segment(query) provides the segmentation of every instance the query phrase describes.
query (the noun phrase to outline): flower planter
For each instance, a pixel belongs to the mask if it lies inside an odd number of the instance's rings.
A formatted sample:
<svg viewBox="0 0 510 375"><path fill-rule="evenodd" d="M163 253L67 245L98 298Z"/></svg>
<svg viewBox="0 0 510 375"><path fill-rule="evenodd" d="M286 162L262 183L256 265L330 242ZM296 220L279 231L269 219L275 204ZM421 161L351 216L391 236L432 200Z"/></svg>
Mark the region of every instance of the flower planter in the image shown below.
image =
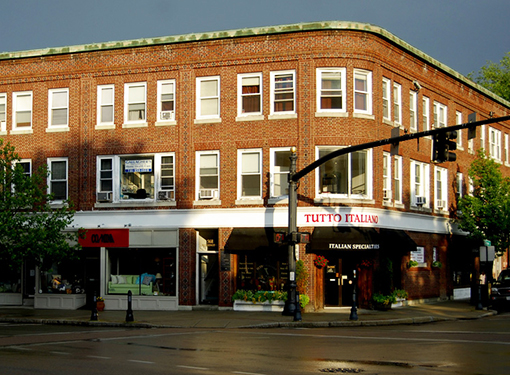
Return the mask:
<svg viewBox="0 0 510 375"><path fill-rule="evenodd" d="M255 302L240 300L234 300L234 311L248 311L252 312L256 311L263 312L282 312L285 304L285 302L280 300L275 301Z"/></svg>
<svg viewBox="0 0 510 375"><path fill-rule="evenodd" d="M105 302L99 301L97 301L96 304L97 311L104 311L105 306Z"/></svg>

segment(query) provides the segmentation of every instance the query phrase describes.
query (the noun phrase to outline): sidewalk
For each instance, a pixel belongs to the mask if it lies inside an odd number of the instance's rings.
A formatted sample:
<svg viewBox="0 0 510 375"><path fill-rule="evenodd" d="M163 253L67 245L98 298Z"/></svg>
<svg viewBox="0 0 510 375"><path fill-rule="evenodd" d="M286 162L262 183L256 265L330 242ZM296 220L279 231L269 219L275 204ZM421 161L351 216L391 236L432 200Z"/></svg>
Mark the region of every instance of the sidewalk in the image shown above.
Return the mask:
<svg viewBox="0 0 510 375"><path fill-rule="evenodd" d="M358 321L349 320L351 308L326 309L320 312L312 312L302 313L302 322L294 322L293 316L284 316L280 313L262 312L240 312L229 310L217 310L195 309L191 311L133 311L134 322L126 323L126 311L107 311L99 312L97 321L91 321L91 310L38 310L28 307L0 307L0 323L83 325L92 326L127 326L137 328L212 328L216 329L249 328L306 327L346 327L388 325L411 324L419 324L442 321L472 319L477 319L497 314L490 310L477 310L466 301L445 301L433 303L406 306L386 311L380 311L357 309Z"/></svg>

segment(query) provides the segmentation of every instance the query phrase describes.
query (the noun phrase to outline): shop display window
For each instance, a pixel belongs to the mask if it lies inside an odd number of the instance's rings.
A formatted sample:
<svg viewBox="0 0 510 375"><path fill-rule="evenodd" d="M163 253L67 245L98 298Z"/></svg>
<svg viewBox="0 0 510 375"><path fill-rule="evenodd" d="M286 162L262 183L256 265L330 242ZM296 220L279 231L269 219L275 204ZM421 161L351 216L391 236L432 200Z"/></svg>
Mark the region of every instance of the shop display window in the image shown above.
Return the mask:
<svg viewBox="0 0 510 375"><path fill-rule="evenodd" d="M288 280L288 263L287 254L283 253L279 254L269 253L263 254L239 254L237 258L238 259L237 266L237 289L250 290L279 291L284 291Z"/></svg>
<svg viewBox="0 0 510 375"><path fill-rule="evenodd" d="M21 274L19 270L12 270L5 264L0 265L0 293L21 293Z"/></svg>
<svg viewBox="0 0 510 375"><path fill-rule="evenodd" d="M85 293L84 284L85 266L80 260L66 260L57 264L53 264L52 267L47 270L40 271L40 278L39 293L75 294L80 294Z"/></svg>

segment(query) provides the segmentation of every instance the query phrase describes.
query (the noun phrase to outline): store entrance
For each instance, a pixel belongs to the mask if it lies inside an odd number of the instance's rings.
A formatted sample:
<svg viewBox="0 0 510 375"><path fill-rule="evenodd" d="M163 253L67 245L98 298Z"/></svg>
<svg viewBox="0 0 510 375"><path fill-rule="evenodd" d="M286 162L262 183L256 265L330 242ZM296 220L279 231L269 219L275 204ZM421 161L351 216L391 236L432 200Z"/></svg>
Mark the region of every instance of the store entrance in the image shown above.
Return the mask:
<svg viewBox="0 0 510 375"><path fill-rule="evenodd" d="M330 258L325 270L324 281L324 307L332 307L351 306L353 299L353 286L356 281L355 276L356 263L352 259L346 258Z"/></svg>
<svg viewBox="0 0 510 375"><path fill-rule="evenodd" d="M199 254L200 273L199 284L199 303L206 305L217 305L219 300L219 274L218 253L211 253L207 254Z"/></svg>

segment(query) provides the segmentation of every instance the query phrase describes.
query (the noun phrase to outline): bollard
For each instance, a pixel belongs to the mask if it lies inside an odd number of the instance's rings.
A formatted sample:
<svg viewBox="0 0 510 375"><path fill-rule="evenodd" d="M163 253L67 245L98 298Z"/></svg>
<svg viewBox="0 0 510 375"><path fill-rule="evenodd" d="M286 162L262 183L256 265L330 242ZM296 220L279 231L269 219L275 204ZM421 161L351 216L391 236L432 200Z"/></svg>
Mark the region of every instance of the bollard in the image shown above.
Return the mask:
<svg viewBox="0 0 510 375"><path fill-rule="evenodd" d="M93 306L91 312L91 316L90 320L93 321L97 321L98 319L97 302L96 292L94 292L93 302Z"/></svg>
<svg viewBox="0 0 510 375"><path fill-rule="evenodd" d="M133 312L132 307L132 293L130 289L127 294L128 298L126 317L126 322L133 322L134 320Z"/></svg>
<svg viewBox="0 0 510 375"><path fill-rule="evenodd" d="M482 299L482 286L480 282L479 281L478 288L478 301L475 309L478 310L483 310Z"/></svg>
<svg viewBox="0 0 510 375"><path fill-rule="evenodd" d="M356 277L356 272L354 269L353 293L352 300L352 304L349 320L357 321L358 320L357 309L357 305L356 286L356 282L357 284Z"/></svg>
<svg viewBox="0 0 510 375"><path fill-rule="evenodd" d="M299 292L296 291L296 299L294 315L294 321L302 321L302 318L300 304L300 299Z"/></svg>

